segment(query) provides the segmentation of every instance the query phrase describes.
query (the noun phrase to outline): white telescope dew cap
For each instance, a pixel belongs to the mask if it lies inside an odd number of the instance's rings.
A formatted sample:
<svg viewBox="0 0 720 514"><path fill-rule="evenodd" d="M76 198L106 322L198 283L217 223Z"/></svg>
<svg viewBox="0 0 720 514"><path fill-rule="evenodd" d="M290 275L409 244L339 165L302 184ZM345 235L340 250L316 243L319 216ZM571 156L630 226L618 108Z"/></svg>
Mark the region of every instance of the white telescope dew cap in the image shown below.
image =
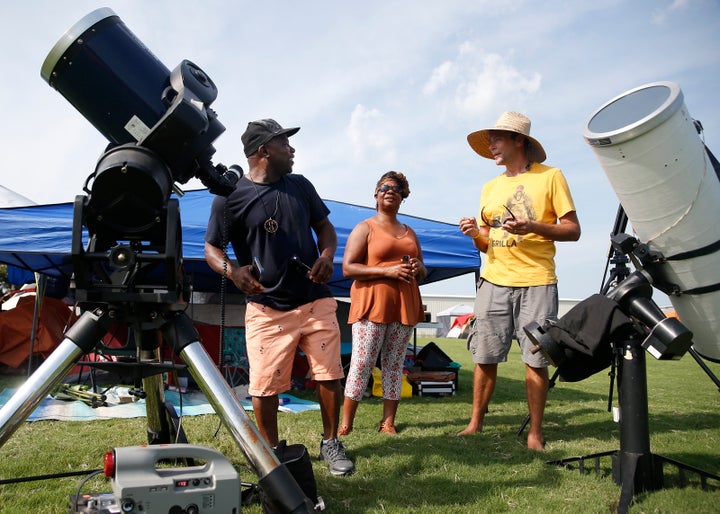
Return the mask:
<svg viewBox="0 0 720 514"><path fill-rule="evenodd" d="M704 356L720 363L720 251L701 252L720 240L720 224L707 220L717 220L720 201L720 183L693 119L687 111L680 86L673 82L654 82L630 90L605 103L590 116L583 130L583 136L592 149L612 186L639 240L669 259L652 270L655 284L660 290L661 283L681 293L668 295L680 321L692 331L694 348Z"/></svg>

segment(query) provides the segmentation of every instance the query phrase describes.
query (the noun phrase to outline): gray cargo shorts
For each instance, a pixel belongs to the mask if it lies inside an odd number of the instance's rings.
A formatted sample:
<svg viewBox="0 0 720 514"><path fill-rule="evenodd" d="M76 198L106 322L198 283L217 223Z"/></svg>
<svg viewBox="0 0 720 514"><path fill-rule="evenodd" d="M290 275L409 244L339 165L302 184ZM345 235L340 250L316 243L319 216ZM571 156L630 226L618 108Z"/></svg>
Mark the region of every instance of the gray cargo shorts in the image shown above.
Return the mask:
<svg viewBox="0 0 720 514"><path fill-rule="evenodd" d="M508 287L496 285L480 278L474 308L475 317L472 323L467 342L467 346L475 364L494 364L506 361L513 339L517 339L522 353L522 361L532 367L539 368L548 367L550 362L539 352L532 354L533 344L524 332L523 327L532 322L536 322L542 326L548 320L557 321L558 301L557 284L523 287Z"/></svg>

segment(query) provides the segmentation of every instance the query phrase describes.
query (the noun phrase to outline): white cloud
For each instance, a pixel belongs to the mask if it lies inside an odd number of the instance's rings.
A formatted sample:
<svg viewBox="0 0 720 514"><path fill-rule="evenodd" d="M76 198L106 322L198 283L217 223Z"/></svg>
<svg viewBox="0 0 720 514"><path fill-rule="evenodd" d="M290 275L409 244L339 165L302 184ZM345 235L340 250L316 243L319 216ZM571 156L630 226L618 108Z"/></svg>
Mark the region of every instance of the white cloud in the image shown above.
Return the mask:
<svg viewBox="0 0 720 514"><path fill-rule="evenodd" d="M525 75L522 71L513 66L510 60L497 54L490 54L483 57L481 65L476 69L471 69L463 81L458 84L456 94L456 102L463 111L470 115L477 115L486 113L499 103L521 110L526 103L527 99L538 92L542 82L540 74L536 72Z"/></svg>
<svg viewBox="0 0 720 514"><path fill-rule="evenodd" d="M446 61L434 69L430 79L423 88L423 94L427 95L431 95L437 91L441 87L445 85L450 79L455 70L454 64L450 61Z"/></svg>
<svg viewBox="0 0 720 514"><path fill-rule="evenodd" d="M370 109L359 103L351 114L347 132L353 149L353 153L356 158L363 160L390 161L394 159L395 151L388 121L378 109Z"/></svg>
<svg viewBox="0 0 720 514"><path fill-rule="evenodd" d="M574 269L575 253L602 260L617 200L580 131L587 118L600 104L626 90L654 80L674 80L682 86L689 112L703 122L708 148L720 153L720 123L716 117L720 84L717 22L720 12L717 0L653 1L603 0L599 2L462 0L432 2L368 0L364 2L267 2L260 11L250 0L208 0L200 6L189 0L114 0L112 8L133 32L170 70L187 57L205 70L218 87L219 97L212 107L227 130L216 142L215 162L246 164L239 139L249 120L269 116L286 125L303 127L292 140L297 149L295 170L309 177L325 198L371 206L374 182L388 168L407 172L413 192L402 212L454 223L459 216L476 214L482 183L499 171L491 161L478 158L467 145L466 134L493 122L505 109L521 109L533 119L533 131L547 149L550 163L562 167L571 185L584 232L579 243L560 245L558 267L564 296L580 297L597 289L597 281ZM5 68L14 71L0 84L4 162L2 185L40 203L72 201L107 142L81 115L39 77L40 64L61 34L98 5L97 0L34 0L30 2L5 2L1 8L0 27L9 42L23 41L2 57ZM659 28L650 17L655 14L665 23ZM32 20L30 38L27 20Z"/></svg>
<svg viewBox="0 0 720 514"><path fill-rule="evenodd" d="M473 118L494 112L498 103L521 109L531 97L538 93L542 84L541 74L537 72L524 71L513 63L514 52L510 51L504 55L493 53L483 53L476 48L480 45L466 40L459 46L457 55L454 61L445 61L433 70L430 78L423 88L424 95L436 95L440 101L447 92L455 105L453 115Z"/></svg>
<svg viewBox="0 0 720 514"><path fill-rule="evenodd" d="M652 22L657 25L662 25L677 11L686 9L690 3L690 0L673 0L670 5L666 7L654 10L652 14Z"/></svg>

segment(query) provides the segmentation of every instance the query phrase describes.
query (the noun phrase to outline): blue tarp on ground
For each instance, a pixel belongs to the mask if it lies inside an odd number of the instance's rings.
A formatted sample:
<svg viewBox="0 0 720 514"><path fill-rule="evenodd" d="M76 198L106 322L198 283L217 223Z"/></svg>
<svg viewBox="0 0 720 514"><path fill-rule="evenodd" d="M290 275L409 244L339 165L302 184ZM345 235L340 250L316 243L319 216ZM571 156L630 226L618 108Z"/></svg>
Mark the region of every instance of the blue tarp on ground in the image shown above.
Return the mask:
<svg viewBox="0 0 720 514"><path fill-rule="evenodd" d="M62 400L46 396L26 420L29 421L51 420L68 421L86 421L144 417L146 413L145 399L129 402L118 402L118 391L124 390L124 395L128 397L127 388L119 387L113 387L105 393L108 399L106 406L93 408L79 400L75 401ZM177 413L182 416L193 416L211 414L215 412L203 393L199 391L191 391L181 394L175 391L165 391L164 396L166 401L172 403ZM319 403L303 399L287 394L280 394L281 403L277 409L282 412L297 413L313 410L319 410ZM0 407L4 406L14 393L15 389L7 388L0 391ZM251 400L242 398L240 400L244 410L253 411Z"/></svg>
<svg viewBox="0 0 720 514"><path fill-rule="evenodd" d="M73 202L65 203L0 209L0 262L53 277L68 279L72 275L71 248L73 213ZM468 238L463 236L456 225L413 216L399 215L399 219L413 228L420 239L425 263L429 273L424 283L434 282L477 271L480 262L478 253ZM220 278L204 261L204 236L213 197L207 190L188 191L179 201L182 229L183 254L186 272L191 275L194 290L210 292L220 290ZM341 264L347 238L357 223L374 215L375 209L326 199L328 206L331 211L330 218L336 229L338 237L338 249L335 256L335 272L330 284L335 296L348 296L351 281L342 276Z"/></svg>

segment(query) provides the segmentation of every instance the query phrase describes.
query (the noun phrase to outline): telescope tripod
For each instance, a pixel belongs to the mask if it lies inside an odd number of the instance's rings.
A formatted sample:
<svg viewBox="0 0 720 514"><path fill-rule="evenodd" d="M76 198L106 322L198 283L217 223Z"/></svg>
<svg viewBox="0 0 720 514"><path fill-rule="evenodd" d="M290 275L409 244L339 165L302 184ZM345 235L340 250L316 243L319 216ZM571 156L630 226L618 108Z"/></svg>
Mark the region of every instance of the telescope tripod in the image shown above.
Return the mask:
<svg viewBox="0 0 720 514"><path fill-rule="evenodd" d="M579 463L580 471L584 470L586 460L594 460L596 473L599 471L599 458L612 456L612 471L614 482L622 487L618 510L619 514L627 512L637 492L655 491L664 487L663 464L671 464L678 469L680 485L685 485L685 471L699 475L702 488L706 489L708 479L720 482L720 476L651 452L649 430L645 338L649 339L648 332L638 327L634 330L617 337L613 342L613 360L610 374L611 378L609 410L612 402L612 382L617 371L620 438L620 449L548 462L548 464L566 467L573 462ZM631 275L626 265L628 258L614 243L607 261L615 265L601 290L602 294L617 302L626 315L631 317L639 312L664 319L664 315L651 299L652 286L644 275L638 272ZM620 205L612 235L613 240L625 230L628 218ZM649 331L651 337L659 323ZM681 356L685 347L679 347ZM639 311L634 312L634 304Z"/></svg>
<svg viewBox="0 0 720 514"><path fill-rule="evenodd" d="M621 492L618 513L626 513L636 493L658 490L664 488L663 464L667 463L677 468L681 487L685 484L685 472L696 473L700 478L702 488L706 489L708 479L720 482L719 476L670 458L652 453L650 447L646 362L645 350L642 346L642 340L639 334L615 343L617 365L620 439L620 449L577 457L548 461L547 464L568 467L572 463L578 463L580 471L585 471L585 461L594 462L595 471L599 472L600 458L608 456L612 457L612 473L615 483L621 486Z"/></svg>
<svg viewBox="0 0 720 514"><path fill-rule="evenodd" d="M148 316L159 332L186 364L188 370L228 430L259 476L259 485L283 512L310 512L315 509L286 467L281 465L274 452L265 441L243 408L231 387L227 383L202 345L190 318L183 312L165 312L161 310L147 309ZM92 311L88 310L68 329L62 342L24 383L0 410L0 446L6 442L20 425L38 405L62 380L83 355L90 353L115 321L113 309L98 307Z"/></svg>

